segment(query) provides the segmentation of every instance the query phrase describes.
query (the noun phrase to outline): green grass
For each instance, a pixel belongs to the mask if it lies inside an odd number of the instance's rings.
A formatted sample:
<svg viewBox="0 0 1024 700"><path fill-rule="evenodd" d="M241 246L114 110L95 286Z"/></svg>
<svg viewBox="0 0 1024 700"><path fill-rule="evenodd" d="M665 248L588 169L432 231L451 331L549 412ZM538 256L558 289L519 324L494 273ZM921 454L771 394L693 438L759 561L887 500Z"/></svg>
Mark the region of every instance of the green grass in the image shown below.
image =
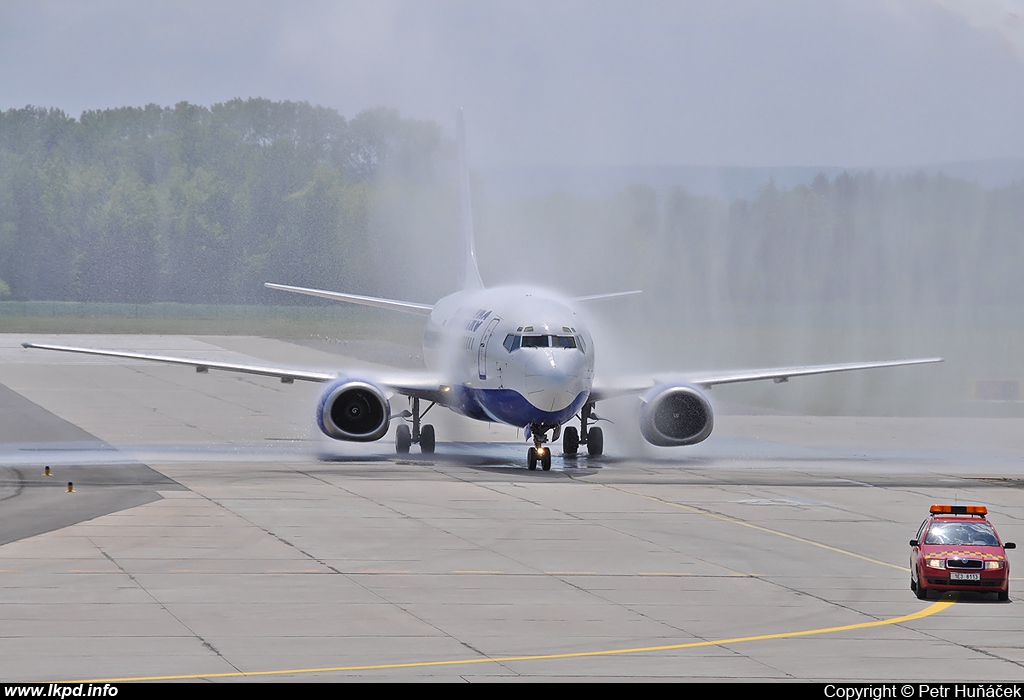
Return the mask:
<svg viewBox="0 0 1024 700"><path fill-rule="evenodd" d="M421 341L423 319L369 308L351 307L204 305L168 303L133 304L63 302L0 302L0 333L83 334L251 335L282 339L376 339L418 347Z"/></svg>
<svg viewBox="0 0 1024 700"><path fill-rule="evenodd" d="M692 370L730 367L757 367L939 355L947 358L943 365L803 378L781 386L765 383L717 388L712 394L720 400L808 414L1024 416L1024 401L985 401L977 396L977 382L992 380L1017 382L1024 391L1024 365L1020 361L1024 332L1017 317L984 319L983 323L855 324L844 328L811 315L802 322L755 313L750 318L724 323L646 323L633 318L614 328L621 363L632 372L657 369ZM420 351L424 319L415 316L351 305L311 306L228 306L167 303L131 304L59 302L0 302L0 333L33 335L74 334L250 335L292 341L327 340L380 340ZM598 350L599 364L613 352L603 348ZM630 344L630 339L644 337L643 348Z"/></svg>

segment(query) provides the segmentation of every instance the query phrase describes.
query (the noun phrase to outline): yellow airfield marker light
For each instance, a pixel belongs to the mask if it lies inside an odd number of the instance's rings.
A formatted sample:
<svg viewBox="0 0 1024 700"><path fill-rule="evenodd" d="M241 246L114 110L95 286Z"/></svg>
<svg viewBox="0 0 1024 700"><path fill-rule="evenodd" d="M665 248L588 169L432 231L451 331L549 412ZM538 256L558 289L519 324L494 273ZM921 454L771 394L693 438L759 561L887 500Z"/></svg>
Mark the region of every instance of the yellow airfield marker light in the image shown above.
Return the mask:
<svg viewBox="0 0 1024 700"><path fill-rule="evenodd" d="M51 471L49 466L45 466L43 475L47 477L48 477L52 476Z"/></svg>
<svg viewBox="0 0 1024 700"><path fill-rule="evenodd" d="M74 492L73 484L74 483L69 481L67 484L67 488L66 493L70 493Z"/></svg>

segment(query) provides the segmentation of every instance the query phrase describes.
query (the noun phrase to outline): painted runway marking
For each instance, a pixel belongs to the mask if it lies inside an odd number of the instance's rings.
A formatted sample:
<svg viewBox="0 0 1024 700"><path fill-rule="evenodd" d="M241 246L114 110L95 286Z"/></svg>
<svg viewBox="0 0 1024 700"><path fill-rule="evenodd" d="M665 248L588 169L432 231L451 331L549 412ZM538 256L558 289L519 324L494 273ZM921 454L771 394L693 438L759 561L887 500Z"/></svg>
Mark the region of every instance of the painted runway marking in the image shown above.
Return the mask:
<svg viewBox="0 0 1024 700"><path fill-rule="evenodd" d="M118 683L136 681L159 681L254 677L324 673L333 673L439 667L567 659L637 654L688 649L808 636L856 630L904 623L921 619L945 610L956 602L954 597L939 601L917 612L897 617L847 625L780 633L654 646L553 654L495 657L368 665L361 665L264 671L203 674L113 678L65 681L56 681L60 683Z"/></svg>
<svg viewBox="0 0 1024 700"><path fill-rule="evenodd" d="M747 522L728 516L723 515L704 509L677 503L660 498L623 489L609 485L604 485L608 488L666 505L675 508L706 516L711 518L756 530L858 559L882 566L908 572L908 568L879 560L854 552L830 546L823 543Z"/></svg>

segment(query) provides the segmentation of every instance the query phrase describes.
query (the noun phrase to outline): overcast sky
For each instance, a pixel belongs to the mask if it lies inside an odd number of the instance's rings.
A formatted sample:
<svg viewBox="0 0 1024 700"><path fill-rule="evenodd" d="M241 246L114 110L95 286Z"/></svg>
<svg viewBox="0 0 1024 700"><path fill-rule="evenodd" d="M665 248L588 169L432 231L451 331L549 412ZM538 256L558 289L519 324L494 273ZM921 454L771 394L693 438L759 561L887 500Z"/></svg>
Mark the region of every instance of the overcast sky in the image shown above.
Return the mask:
<svg viewBox="0 0 1024 700"><path fill-rule="evenodd" d="M4 0L0 4L0 110L32 105L61 108L76 118L83 110L184 102L208 105L238 97L302 100L335 108L347 117L374 106L394 107L405 117L436 120L452 135L456 107L465 107L471 157L481 165L707 165L914 166L961 160L1024 157L1024 0L756 0L658 1L290 0L205 0L180 2Z"/></svg>

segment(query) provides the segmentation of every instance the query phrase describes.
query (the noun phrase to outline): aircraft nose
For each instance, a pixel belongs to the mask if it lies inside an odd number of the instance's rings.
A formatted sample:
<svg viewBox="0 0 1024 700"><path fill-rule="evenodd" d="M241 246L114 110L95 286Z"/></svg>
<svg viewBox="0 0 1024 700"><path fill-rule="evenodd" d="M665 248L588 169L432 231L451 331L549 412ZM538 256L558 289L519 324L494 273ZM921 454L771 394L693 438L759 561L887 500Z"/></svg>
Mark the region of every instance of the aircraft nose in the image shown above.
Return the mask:
<svg viewBox="0 0 1024 700"><path fill-rule="evenodd" d="M552 412L563 410L572 404L582 391L589 391L591 379L585 356L581 353L559 349L545 349L531 357L526 371L527 398L533 405L542 410Z"/></svg>

